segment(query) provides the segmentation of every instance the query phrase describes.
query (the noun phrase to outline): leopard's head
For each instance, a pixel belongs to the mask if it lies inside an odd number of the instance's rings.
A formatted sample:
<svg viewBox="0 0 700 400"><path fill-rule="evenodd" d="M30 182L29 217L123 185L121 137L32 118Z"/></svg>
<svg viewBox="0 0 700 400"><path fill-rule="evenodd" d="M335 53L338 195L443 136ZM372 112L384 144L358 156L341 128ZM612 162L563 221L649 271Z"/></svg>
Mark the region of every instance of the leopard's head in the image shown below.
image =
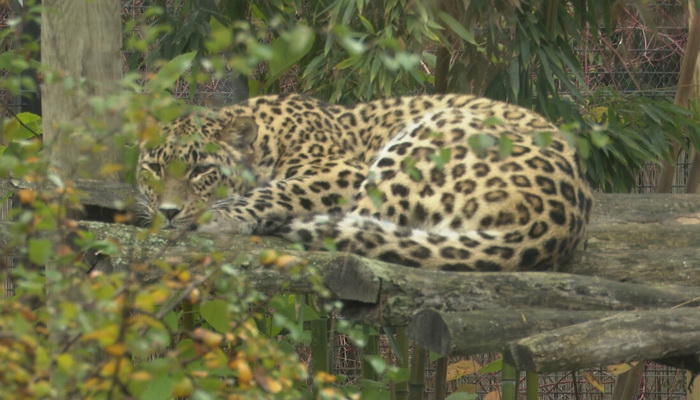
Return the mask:
<svg viewBox="0 0 700 400"><path fill-rule="evenodd" d="M137 180L141 197L139 201L139 216L144 225L157 221L163 228L194 229L199 224L203 211L220 199L231 199L246 192L254 184L255 178L250 172L253 155L252 144L257 135L257 126L252 118L240 116L232 118L225 118L212 114L195 113L160 126L160 135L140 141L140 153L137 169Z"/></svg>

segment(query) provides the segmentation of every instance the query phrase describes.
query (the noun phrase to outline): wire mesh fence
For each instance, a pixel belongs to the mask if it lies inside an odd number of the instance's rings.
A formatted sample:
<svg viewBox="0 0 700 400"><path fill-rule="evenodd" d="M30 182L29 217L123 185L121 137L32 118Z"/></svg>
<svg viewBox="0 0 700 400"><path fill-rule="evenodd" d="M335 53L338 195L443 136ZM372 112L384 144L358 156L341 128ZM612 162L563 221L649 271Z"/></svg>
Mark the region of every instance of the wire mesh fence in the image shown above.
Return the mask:
<svg viewBox="0 0 700 400"><path fill-rule="evenodd" d="M584 71L584 78L591 91L610 86L622 93L647 96L666 101L672 101L678 79L683 48L687 34L687 21L680 1L659 2L655 29L649 29L637 14L629 13L614 33L578 50ZM539 380L539 398L555 400L575 399L580 400L608 398L612 392L616 377L604 367L582 371L540 375ZM201 105L218 106L231 103L246 96L247 90L235 73L205 83L193 88L182 82L175 88L174 95ZM646 363L638 399L686 399L686 372L653 363ZM362 352L345 336L337 335L334 342L334 372L348 376L351 382L360 376ZM481 396L499 389L500 373L484 374L474 374L449 382L448 389L454 390L466 384L472 384ZM651 163L640 173L635 193L654 193L659 170L659 165ZM690 165L690 156L684 153L678 161L674 192L682 192ZM124 21L135 18L143 13L146 0L123 0ZM12 96L0 90L0 101L14 112L22 112L23 96ZM435 379L435 362L427 362L425 399L433 399L432 384ZM474 357L482 366L494 360L497 355L487 354ZM0 27L4 27L11 10L6 7L0 14ZM11 267L12 259L0 260L0 273ZM381 353L391 362L392 358L385 338ZM13 295L12 282L7 280L4 292L5 297ZM308 362L309 353L308 348L300 348L300 357ZM127 71L129 54L124 53L124 64ZM591 384L591 379L601 385L602 391ZM524 382L519 389L524 392Z"/></svg>
<svg viewBox="0 0 700 400"><path fill-rule="evenodd" d="M538 398L548 400L602 400L609 399L613 392L617 376L606 367L601 367L583 370L544 374L538 376ZM685 371L652 362L646 361L636 400L686 400L687 377ZM344 335L336 335L334 343L334 373L348 377L348 382L353 383L358 381L361 373L362 350L356 346ZM481 398L489 394L500 390L501 378L500 371L491 373L473 373L447 382L448 393L468 387ZM423 399L433 400L436 377L436 361L427 360L425 372L425 388ZM482 367L501 357L498 353L468 356ZM381 337L380 353L390 363L395 363L387 337ZM524 396L526 390L525 375L521 374L518 391ZM301 359L309 363L310 353L308 348L300 348ZM465 358L451 357L448 363L455 363Z"/></svg>

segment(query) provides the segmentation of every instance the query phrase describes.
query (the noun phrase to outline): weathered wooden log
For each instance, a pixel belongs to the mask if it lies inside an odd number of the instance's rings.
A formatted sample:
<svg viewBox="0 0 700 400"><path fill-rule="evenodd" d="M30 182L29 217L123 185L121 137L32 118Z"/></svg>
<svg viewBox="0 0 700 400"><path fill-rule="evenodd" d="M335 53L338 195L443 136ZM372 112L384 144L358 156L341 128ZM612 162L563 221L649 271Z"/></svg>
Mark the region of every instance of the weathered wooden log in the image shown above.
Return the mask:
<svg viewBox="0 0 700 400"><path fill-rule="evenodd" d="M451 355L468 355L502 351L511 342L537 333L549 331L558 328L612 315L615 311L576 311L552 309L521 309L517 309L458 312L447 312L430 309L424 309L416 313L408 327L408 335L420 346L444 356Z"/></svg>
<svg viewBox="0 0 700 400"><path fill-rule="evenodd" d="M698 234L700 227L700 215L696 224L667 224L663 225L630 223L626 224L608 225L593 224L588 229L585 250L589 252L616 252L628 250L651 250L679 248L689 248L700 249L700 238Z"/></svg>
<svg viewBox="0 0 700 400"><path fill-rule="evenodd" d="M77 179L71 182L77 191L81 194L81 204L85 206L93 206L108 209L123 210L131 207L137 194L137 190L133 185L117 182L110 182L81 179ZM30 189L37 190L37 185L30 183L13 179L11 180L0 180L0 192L11 192L23 189Z"/></svg>
<svg viewBox="0 0 700 400"><path fill-rule="evenodd" d="M696 224L700 218L700 195L692 194L608 194L596 193L591 222L593 225L600 224L638 223L647 224L662 223L660 224L683 223L694 219Z"/></svg>
<svg viewBox="0 0 700 400"><path fill-rule="evenodd" d="M700 308L679 308L681 309L626 312L541 333L519 340L509 346L509 352L505 353L506 358L520 369L544 372L574 370L591 366L646 359L668 359L679 356L700 355Z"/></svg>
<svg viewBox="0 0 700 400"><path fill-rule="evenodd" d="M602 278L560 273L450 273L413 269L340 253L285 251L288 243L283 240L262 237L254 241L240 236L205 235L177 232L152 233L135 227L96 223L83 223L98 239L115 241L118 253L111 256L111 263L103 263L101 269L124 270L137 263L142 263L155 258L186 261L200 254L221 253L223 262L237 266L254 286L267 293L286 291L309 293L314 289L303 275L292 281L284 271L260 265L259 254L270 248L293 255L308 265L321 271L326 285L336 298L346 301L344 313L360 320L386 326L406 326L417 310L428 307L447 311L492 310L519 307L558 308L564 310L621 310L667 308L700 296L700 254L686 254L687 260L677 266L681 283L694 285L689 287L666 286L617 282ZM636 260L639 271L649 267L653 273L666 266L666 276L671 270L661 257L657 264L650 263L646 254ZM620 254L607 253L604 262L614 266L616 257L634 257L625 252ZM160 269L154 268L143 273L144 281L157 279ZM6 226L0 224L0 238L10 236ZM662 257L671 257L670 253L662 253ZM663 282L663 277L653 279Z"/></svg>

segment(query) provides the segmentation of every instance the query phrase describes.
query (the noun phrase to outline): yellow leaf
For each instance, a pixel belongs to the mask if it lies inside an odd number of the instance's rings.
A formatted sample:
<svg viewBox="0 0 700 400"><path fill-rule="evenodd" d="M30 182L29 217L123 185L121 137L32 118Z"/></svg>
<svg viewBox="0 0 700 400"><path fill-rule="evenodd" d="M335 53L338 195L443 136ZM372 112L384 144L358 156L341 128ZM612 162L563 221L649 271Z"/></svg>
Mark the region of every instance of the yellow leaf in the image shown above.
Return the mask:
<svg viewBox="0 0 700 400"><path fill-rule="evenodd" d="M275 250L271 249L267 249L262 252L259 256L260 261L262 265L266 266L270 265L274 263L278 256L277 252Z"/></svg>
<svg viewBox="0 0 700 400"><path fill-rule="evenodd" d="M155 145L160 138L160 132L157 120L149 116L147 116L143 119L143 123L140 130L136 133L141 142L142 141L153 142L150 144Z"/></svg>
<svg viewBox="0 0 700 400"><path fill-rule="evenodd" d="M484 400L501 400L502 397L500 391L492 391L485 395Z"/></svg>
<svg viewBox="0 0 700 400"><path fill-rule="evenodd" d="M447 370L447 381L452 381L460 378L466 375L472 374L478 371L481 367L478 363L472 360L462 360L455 363L448 365Z"/></svg>
<svg viewBox="0 0 700 400"><path fill-rule="evenodd" d="M108 377L114 375L117 365L117 359L113 359L104 364L100 370L100 375L104 377Z"/></svg>
<svg viewBox="0 0 700 400"><path fill-rule="evenodd" d="M104 364L100 370L100 376L107 378L111 378L117 372L120 381L126 382L131 375L131 372L133 368L131 361L124 357L109 360L108 362Z"/></svg>
<svg viewBox="0 0 700 400"><path fill-rule="evenodd" d="M17 191L17 196L21 204L29 204L33 203L36 198L36 192L29 189L21 189Z"/></svg>
<svg viewBox="0 0 700 400"><path fill-rule="evenodd" d="M124 343L114 343L116 344L109 345L105 347L105 352L110 355L113 356L122 356L125 352L125 347Z"/></svg>
<svg viewBox="0 0 700 400"><path fill-rule="evenodd" d="M84 387L93 391L97 391L106 388L109 383L109 382L102 379L96 378L91 378L84 382Z"/></svg>
<svg viewBox="0 0 700 400"><path fill-rule="evenodd" d="M67 372L71 371L73 367L74 363L74 358L69 354L65 353L57 356L56 361L60 369Z"/></svg>
<svg viewBox="0 0 700 400"><path fill-rule="evenodd" d="M275 394L281 392L283 388L282 384L280 382L269 377L264 378L266 390L271 393Z"/></svg>
<svg viewBox="0 0 700 400"><path fill-rule="evenodd" d="M131 378L132 380L141 381L149 381L153 379L153 375L148 372L144 371L138 371L131 374Z"/></svg>
<svg viewBox="0 0 700 400"><path fill-rule="evenodd" d="M616 376L617 376L626 372L630 370L632 366L636 365L637 363L638 362L634 362L630 363L624 363L609 365L607 367L608 371L612 374Z"/></svg>
<svg viewBox="0 0 700 400"><path fill-rule="evenodd" d="M233 366L237 371L237 375L238 381L241 387L245 387L249 385L252 379L252 371L246 360L242 359L237 359L233 362Z"/></svg>
<svg viewBox="0 0 700 400"><path fill-rule="evenodd" d="M178 280L179 280L184 283L188 283L191 279L191 274L190 272L186 270L181 270L183 271L178 272L176 276Z"/></svg>
<svg viewBox="0 0 700 400"><path fill-rule="evenodd" d="M296 257L289 255L280 255L280 256L276 258L274 263L277 268L286 270L300 263L302 261Z"/></svg>
<svg viewBox="0 0 700 400"><path fill-rule="evenodd" d="M132 215L128 213L115 213L114 216L114 223L121 224L127 223L128 222L132 219Z"/></svg>
<svg viewBox="0 0 700 400"><path fill-rule="evenodd" d="M192 395L193 389L193 384L191 380L187 377L183 377L180 381L175 384L172 389L172 393L174 397L187 397Z"/></svg>
<svg viewBox="0 0 700 400"><path fill-rule="evenodd" d="M603 121L603 117L608 113L608 108L603 106L598 106L600 107L594 107L589 110L589 114L593 122L599 123Z"/></svg>
<svg viewBox="0 0 700 400"><path fill-rule="evenodd" d="M156 288L150 292L154 302L157 304L159 304L167 300L170 292L166 289L161 287L162 288Z"/></svg>
<svg viewBox="0 0 700 400"><path fill-rule="evenodd" d="M122 171L124 168L124 166L120 164L104 164L100 169L98 174L102 176L114 174L114 173Z"/></svg>
<svg viewBox="0 0 700 400"><path fill-rule="evenodd" d="M86 341L89 340L96 340L104 346L112 344L115 342L118 335L118 327L115 325L111 325L101 329L86 333L82 336L82 340Z"/></svg>
<svg viewBox="0 0 700 400"><path fill-rule="evenodd" d="M603 385L594 378L590 373L587 372L583 374L583 375L586 381L592 386L598 390L602 393L604 393L605 389Z"/></svg>
<svg viewBox="0 0 700 400"><path fill-rule="evenodd" d="M324 384L327 384L334 383L336 379L336 377L324 371L319 371L315 376L315 380Z"/></svg>
<svg viewBox="0 0 700 400"><path fill-rule="evenodd" d="M152 296L148 293L138 293L134 301L134 305L136 308L148 313L152 313L155 308L155 305Z"/></svg>

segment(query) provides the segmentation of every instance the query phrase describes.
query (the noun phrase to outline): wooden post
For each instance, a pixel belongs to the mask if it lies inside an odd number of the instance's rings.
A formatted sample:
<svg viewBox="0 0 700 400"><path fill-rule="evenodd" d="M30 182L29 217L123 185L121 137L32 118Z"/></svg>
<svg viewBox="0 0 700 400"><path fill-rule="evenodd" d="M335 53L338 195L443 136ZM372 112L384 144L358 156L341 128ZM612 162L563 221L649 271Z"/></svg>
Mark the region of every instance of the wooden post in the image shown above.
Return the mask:
<svg viewBox="0 0 700 400"><path fill-rule="evenodd" d="M87 101L89 97L106 96L118 90L122 74L121 39L121 2L117 0L85 1L80 0L43 0L41 37L42 47L41 59L49 81L42 86L42 104L44 141L50 148L51 164L66 177L76 177L80 163L85 162L81 167L93 176L104 164L120 163L122 151L104 140L109 138L96 138L98 148L103 148L87 160L81 151L81 138L70 135L78 129L89 131L115 132L119 126L119 116L98 115L92 112ZM53 83L49 77L53 74L64 79ZM113 173L108 180L118 180L119 176Z"/></svg>
<svg viewBox="0 0 700 400"><path fill-rule="evenodd" d="M684 107L688 107L691 90L694 81L693 77L697 62L698 55L700 52L700 20L694 6L694 1L689 3L689 30L688 37L680 69L680 73L676 95L674 100L674 104ZM657 187L657 192L662 193L666 193L671 191L676 164L676 159L679 155L680 145L677 141L672 142L671 160L664 163Z"/></svg>

